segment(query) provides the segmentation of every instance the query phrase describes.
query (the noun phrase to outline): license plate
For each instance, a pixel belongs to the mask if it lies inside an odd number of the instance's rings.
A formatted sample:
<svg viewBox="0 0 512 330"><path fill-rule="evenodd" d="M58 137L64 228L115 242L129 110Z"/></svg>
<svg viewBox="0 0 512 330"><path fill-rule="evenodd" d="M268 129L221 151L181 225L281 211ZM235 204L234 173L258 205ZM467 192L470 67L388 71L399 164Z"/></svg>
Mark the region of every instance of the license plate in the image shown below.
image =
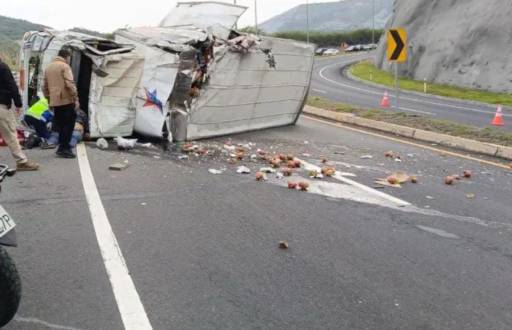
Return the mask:
<svg viewBox="0 0 512 330"><path fill-rule="evenodd" d="M0 238L4 236L13 229L14 229L15 225L14 221L1 205L0 206Z"/></svg>

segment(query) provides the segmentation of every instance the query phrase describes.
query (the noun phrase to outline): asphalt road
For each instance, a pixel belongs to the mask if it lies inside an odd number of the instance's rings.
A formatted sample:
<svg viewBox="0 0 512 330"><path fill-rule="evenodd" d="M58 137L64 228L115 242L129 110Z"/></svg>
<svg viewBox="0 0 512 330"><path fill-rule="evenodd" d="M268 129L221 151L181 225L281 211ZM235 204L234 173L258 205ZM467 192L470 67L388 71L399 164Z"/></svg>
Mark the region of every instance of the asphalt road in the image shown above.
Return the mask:
<svg viewBox="0 0 512 330"><path fill-rule="evenodd" d="M370 53L316 59L310 95L323 97L333 101L345 103L366 108L380 108L380 103L385 91L389 92L392 111L396 111L396 99L394 89L375 86L352 80L343 74L343 70L348 65L366 58L372 58ZM460 100L441 99L431 95L420 95L401 90L399 107L400 111L438 119L448 120L480 127L492 127L490 124L495 115L496 105L477 104ZM506 126L502 129L512 131L512 109L504 107L504 118Z"/></svg>
<svg viewBox="0 0 512 330"><path fill-rule="evenodd" d="M302 117L297 126L274 129L234 136L233 143L253 143L251 153L259 148L272 152L293 153L312 165L320 165L324 157L344 175L335 179L311 180L310 193L287 190L285 181L272 178L267 182L256 182L253 175L236 174L237 165L245 164L255 171L264 164L247 160L236 165L226 164L226 155L218 154L181 160L178 154L142 148L128 152L102 151L90 144L87 148L88 158L106 216L148 319L154 329L512 329L512 288L509 283L512 270L512 171L394 141ZM55 159L51 151L31 150L28 154L44 166L39 173L21 173L3 183L1 202L18 223L19 248L9 250L17 262L23 283L23 300L17 318L6 329L124 329L119 306L126 297L115 298L113 286L122 287L111 273L107 274L102 253L94 227L101 217L94 202L85 200L94 190L84 191L78 161ZM420 183L375 190L373 180L400 170L418 176ZM473 178L459 181L453 186L444 185L443 176L473 170ZM127 160L131 166L120 172L108 171L108 165ZM224 138L200 142L211 150L223 146ZM389 149L403 156L401 163L384 156ZM287 239L291 247L280 251L277 243ZM306 173L299 171L290 179L299 182ZM10 159L6 148L0 148L2 160ZM222 175L209 174L209 169L225 169Z"/></svg>

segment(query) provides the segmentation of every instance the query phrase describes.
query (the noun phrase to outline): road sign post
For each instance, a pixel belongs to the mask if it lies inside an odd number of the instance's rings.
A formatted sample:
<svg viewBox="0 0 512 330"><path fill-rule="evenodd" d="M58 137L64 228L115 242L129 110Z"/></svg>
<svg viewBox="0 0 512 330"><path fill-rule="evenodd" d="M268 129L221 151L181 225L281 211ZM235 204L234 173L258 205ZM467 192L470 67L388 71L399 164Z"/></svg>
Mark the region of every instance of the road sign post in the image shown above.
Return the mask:
<svg viewBox="0 0 512 330"><path fill-rule="evenodd" d="M399 78L398 80L399 63L407 62L407 34L405 29L401 28L395 28L388 30L387 37L388 44L387 51L387 55L388 61L394 62L395 66L395 77L396 99L396 109L399 110Z"/></svg>

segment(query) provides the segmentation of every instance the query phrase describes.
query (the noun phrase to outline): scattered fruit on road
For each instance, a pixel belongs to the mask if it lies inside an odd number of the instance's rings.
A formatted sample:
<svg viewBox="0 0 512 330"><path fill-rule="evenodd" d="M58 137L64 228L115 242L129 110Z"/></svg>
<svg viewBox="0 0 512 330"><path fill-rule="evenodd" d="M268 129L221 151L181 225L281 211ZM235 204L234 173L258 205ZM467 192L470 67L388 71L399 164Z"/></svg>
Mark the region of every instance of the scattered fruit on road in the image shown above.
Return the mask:
<svg viewBox="0 0 512 330"><path fill-rule="evenodd" d="M282 249L288 249L289 247L289 245L288 241L284 240L282 241L280 241L279 244L279 248Z"/></svg>
<svg viewBox="0 0 512 330"><path fill-rule="evenodd" d="M444 180L445 184L448 185L453 185L453 184L455 180L456 179L452 176L446 176Z"/></svg>
<svg viewBox="0 0 512 330"><path fill-rule="evenodd" d="M308 190L310 186L308 182L300 182L298 185L301 191L308 191Z"/></svg>
<svg viewBox="0 0 512 330"><path fill-rule="evenodd" d="M256 181L262 182L263 181L267 181L268 179L265 173L261 172L257 172L256 175Z"/></svg>

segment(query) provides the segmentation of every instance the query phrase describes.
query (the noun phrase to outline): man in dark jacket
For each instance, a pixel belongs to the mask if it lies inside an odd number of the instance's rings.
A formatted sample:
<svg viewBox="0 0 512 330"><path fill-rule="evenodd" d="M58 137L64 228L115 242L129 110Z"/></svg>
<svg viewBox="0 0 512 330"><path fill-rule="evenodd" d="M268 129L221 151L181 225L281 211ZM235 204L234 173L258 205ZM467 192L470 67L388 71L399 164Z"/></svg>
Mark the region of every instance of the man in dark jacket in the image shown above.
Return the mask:
<svg viewBox="0 0 512 330"><path fill-rule="evenodd" d="M22 102L20 94L10 68L0 59L0 133L8 146L17 164L17 171L33 171L38 169L39 165L35 162L29 161L21 149L17 136L17 126L15 113L11 110L12 102L13 100L18 116L19 116L21 112Z"/></svg>

